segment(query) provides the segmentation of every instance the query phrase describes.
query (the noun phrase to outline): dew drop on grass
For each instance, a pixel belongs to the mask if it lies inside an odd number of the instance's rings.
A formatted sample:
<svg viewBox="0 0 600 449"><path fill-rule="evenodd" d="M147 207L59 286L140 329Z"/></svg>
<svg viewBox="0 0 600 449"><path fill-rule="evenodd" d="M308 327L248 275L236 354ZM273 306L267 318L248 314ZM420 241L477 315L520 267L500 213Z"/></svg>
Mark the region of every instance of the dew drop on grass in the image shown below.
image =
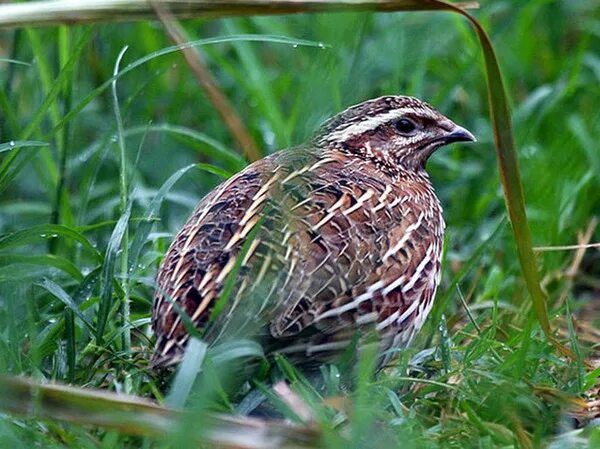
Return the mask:
<svg viewBox="0 0 600 449"><path fill-rule="evenodd" d="M13 147L16 145L15 141L13 140L12 139L9 143L10 146Z"/></svg>
<svg viewBox="0 0 600 449"><path fill-rule="evenodd" d="M293 48L298 48L298 44L293 44Z"/></svg>

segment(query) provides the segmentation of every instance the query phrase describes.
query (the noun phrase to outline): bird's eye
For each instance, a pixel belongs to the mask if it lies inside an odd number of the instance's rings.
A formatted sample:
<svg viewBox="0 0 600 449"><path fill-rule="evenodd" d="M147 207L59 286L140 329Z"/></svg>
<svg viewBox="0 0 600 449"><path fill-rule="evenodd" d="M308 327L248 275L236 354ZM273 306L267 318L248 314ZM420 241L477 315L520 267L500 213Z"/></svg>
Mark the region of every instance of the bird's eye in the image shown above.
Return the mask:
<svg viewBox="0 0 600 449"><path fill-rule="evenodd" d="M416 129L416 126L414 122L408 119L405 118L401 118L403 119L399 119L396 123L395 126L398 131L403 134L409 134L413 133Z"/></svg>

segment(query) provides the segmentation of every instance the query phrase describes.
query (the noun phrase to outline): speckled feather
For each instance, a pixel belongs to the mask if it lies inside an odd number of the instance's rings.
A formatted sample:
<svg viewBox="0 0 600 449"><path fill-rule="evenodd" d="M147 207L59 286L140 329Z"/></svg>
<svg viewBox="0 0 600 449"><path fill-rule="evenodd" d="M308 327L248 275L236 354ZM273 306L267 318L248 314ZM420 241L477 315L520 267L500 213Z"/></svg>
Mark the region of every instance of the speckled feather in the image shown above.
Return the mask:
<svg viewBox="0 0 600 449"><path fill-rule="evenodd" d="M342 352L358 329L375 329L380 338L382 350L406 347L430 311L439 281L444 225L441 208L424 168L426 160L436 148L451 141L473 140L470 134L418 99L392 96L377 99L354 106L326 122L316 136L305 146L279 152L255 163L216 188L201 201L169 249L159 269L153 315L153 328L158 338L152 362L154 366L167 366L179 362L189 338L174 302L186 313L208 341L239 336L257 335L265 344L298 360L327 360ZM228 276L233 271L243 246L246 250L230 299L216 320L209 320ZM407 118L417 124L423 136L402 135L393 127L399 118ZM440 138L424 132L434 125L444 137L460 131L460 138ZM254 239L244 246L256 226ZM390 351L380 359L382 364L389 358Z"/></svg>

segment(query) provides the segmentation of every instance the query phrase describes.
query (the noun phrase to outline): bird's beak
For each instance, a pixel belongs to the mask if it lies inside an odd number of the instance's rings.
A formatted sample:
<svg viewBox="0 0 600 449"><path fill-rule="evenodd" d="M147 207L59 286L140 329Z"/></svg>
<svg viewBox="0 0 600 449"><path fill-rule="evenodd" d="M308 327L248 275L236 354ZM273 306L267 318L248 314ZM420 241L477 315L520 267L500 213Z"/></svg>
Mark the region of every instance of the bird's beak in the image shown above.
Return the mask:
<svg viewBox="0 0 600 449"><path fill-rule="evenodd" d="M448 143L461 142L476 142L477 140L473 134L469 131L461 126L455 125L453 129L444 136L444 142L448 144Z"/></svg>

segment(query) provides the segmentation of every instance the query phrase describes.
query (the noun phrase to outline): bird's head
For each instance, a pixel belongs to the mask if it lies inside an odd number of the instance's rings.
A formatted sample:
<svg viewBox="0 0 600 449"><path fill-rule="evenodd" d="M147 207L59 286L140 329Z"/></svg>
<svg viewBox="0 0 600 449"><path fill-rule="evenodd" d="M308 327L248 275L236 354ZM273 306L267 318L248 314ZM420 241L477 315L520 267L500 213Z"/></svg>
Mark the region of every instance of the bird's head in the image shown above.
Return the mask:
<svg viewBox="0 0 600 449"><path fill-rule="evenodd" d="M385 96L358 104L347 109L325 122L318 133L316 139L319 144L334 147L364 159L369 159L379 166L391 169L420 170L424 168L428 159L434 151L442 146L455 142L477 140L469 131L453 122L426 103L416 98L404 96Z"/></svg>

